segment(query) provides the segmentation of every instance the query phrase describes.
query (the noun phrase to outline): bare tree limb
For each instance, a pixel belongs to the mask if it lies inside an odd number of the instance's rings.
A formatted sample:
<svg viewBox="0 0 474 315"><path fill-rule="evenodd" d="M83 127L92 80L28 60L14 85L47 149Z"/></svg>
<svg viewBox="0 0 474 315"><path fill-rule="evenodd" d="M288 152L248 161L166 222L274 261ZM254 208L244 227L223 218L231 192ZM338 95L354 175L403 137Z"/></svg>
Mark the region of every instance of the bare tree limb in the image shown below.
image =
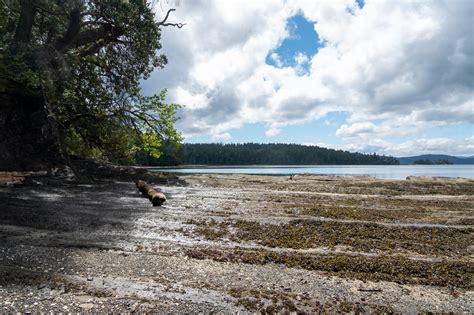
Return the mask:
<svg viewBox="0 0 474 315"><path fill-rule="evenodd" d="M166 14L164 19L160 22L159 21L158 25L162 25L162 24L166 23L167 20L171 12L173 12L177 10L172 8L168 10Z"/></svg>
<svg viewBox="0 0 474 315"><path fill-rule="evenodd" d="M156 25L160 26L164 26L164 27L168 26L172 26L176 27L181 28L185 25L187 24L183 23L167 23L167 19L169 18L170 13L176 11L176 9L172 9L174 8L170 9L169 9L166 14L164 19Z"/></svg>
<svg viewBox="0 0 474 315"><path fill-rule="evenodd" d="M176 27L181 28L187 24L185 23L163 23L165 24L160 24L160 26L172 26Z"/></svg>

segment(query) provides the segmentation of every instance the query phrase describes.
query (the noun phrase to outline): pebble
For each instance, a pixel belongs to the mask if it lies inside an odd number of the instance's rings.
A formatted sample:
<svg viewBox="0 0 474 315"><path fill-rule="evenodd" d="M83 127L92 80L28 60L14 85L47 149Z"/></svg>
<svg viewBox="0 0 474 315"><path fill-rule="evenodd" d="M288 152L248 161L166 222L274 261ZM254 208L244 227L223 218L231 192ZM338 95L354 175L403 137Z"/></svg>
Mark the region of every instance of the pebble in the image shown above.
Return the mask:
<svg viewBox="0 0 474 315"><path fill-rule="evenodd" d="M82 308L82 309L87 311L92 309L92 307L93 309L95 305L91 303L82 303L84 304L80 304L79 307Z"/></svg>

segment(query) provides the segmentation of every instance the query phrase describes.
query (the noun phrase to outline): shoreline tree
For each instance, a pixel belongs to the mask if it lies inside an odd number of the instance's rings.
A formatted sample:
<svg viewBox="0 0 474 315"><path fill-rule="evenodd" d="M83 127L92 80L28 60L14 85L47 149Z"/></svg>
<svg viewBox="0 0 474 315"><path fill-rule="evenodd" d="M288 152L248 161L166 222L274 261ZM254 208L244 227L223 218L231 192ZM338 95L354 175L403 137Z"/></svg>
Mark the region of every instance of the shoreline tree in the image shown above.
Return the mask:
<svg viewBox="0 0 474 315"><path fill-rule="evenodd" d="M157 53L160 48L160 27L173 26L181 28L184 24L167 22L173 8L168 11L163 21L156 22L151 3L143 0L111 0L107 1L91 0L1 0L0 33L0 170L38 170L68 164L68 154L108 158L115 161L126 161L138 148L146 150L150 155L159 156L161 142L180 142L181 136L174 128L178 105L165 103L166 91L150 96L141 96L139 82L148 77L154 68L162 68L167 62L166 57Z"/></svg>

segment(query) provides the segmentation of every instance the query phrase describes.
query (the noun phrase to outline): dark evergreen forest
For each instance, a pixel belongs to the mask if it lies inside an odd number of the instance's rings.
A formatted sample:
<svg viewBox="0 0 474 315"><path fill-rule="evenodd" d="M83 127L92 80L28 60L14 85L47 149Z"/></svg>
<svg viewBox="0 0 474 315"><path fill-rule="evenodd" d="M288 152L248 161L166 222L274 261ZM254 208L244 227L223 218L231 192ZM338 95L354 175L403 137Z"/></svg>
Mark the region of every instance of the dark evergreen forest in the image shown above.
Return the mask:
<svg viewBox="0 0 474 315"><path fill-rule="evenodd" d="M316 146L310 146L295 144L259 144L255 143L235 144L204 143L200 144L184 144L177 148L174 146L164 147L162 156L158 159L145 155L136 156L136 160L139 164L160 166L173 165L279 165L379 165L399 164L398 159L388 156L373 154L352 153L347 151L329 149Z"/></svg>

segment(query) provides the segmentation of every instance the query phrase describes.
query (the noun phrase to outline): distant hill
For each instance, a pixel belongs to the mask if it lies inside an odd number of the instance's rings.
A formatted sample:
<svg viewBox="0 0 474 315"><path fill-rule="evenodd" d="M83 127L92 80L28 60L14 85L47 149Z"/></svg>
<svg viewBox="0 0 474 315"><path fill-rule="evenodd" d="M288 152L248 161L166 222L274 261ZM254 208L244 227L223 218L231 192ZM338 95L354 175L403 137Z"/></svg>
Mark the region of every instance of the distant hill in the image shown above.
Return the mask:
<svg viewBox="0 0 474 315"><path fill-rule="evenodd" d="M474 157L459 157L447 155L425 154L427 155L422 155L406 157L399 157L398 159L402 165L414 164L415 161L424 160L434 161L445 160L453 164L474 164Z"/></svg>
<svg viewBox="0 0 474 315"><path fill-rule="evenodd" d="M176 151L168 152L164 149L163 156L157 159L148 156L137 160L138 163L144 165L380 165L399 164L398 159L388 156L373 154L352 153L347 151L329 149L316 146L311 146L295 144L283 144L279 143L269 144L248 143L240 144L226 144L212 143L190 144L187 143L182 145L180 149Z"/></svg>

